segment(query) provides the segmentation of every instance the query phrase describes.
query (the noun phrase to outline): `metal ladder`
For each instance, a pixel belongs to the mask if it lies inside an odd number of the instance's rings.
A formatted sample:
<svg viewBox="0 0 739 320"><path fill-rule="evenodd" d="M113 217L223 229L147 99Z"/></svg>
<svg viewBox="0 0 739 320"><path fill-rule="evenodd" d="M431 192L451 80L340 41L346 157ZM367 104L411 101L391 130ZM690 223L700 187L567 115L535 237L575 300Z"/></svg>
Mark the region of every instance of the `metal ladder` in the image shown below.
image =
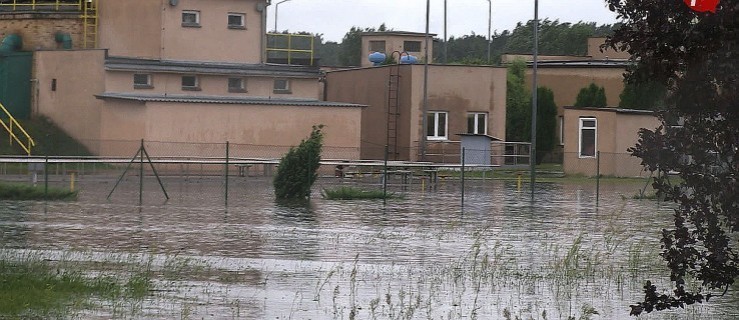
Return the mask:
<svg viewBox="0 0 739 320"><path fill-rule="evenodd" d="M97 47L98 33L98 0L83 0L83 13L81 17L83 20L83 48L91 49Z"/></svg>
<svg viewBox="0 0 739 320"><path fill-rule="evenodd" d="M387 124L386 141L388 156L388 160L398 160L399 156L398 135L398 123L400 112L399 103L400 71L400 67L399 63L389 67L388 90L387 113Z"/></svg>

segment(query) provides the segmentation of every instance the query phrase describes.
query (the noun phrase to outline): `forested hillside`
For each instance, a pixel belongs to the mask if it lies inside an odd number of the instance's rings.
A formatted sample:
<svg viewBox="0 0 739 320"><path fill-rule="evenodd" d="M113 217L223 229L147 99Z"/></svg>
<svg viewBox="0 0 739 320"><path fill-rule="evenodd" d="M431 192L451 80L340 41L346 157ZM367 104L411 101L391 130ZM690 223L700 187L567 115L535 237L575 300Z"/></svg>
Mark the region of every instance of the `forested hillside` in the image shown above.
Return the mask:
<svg viewBox="0 0 739 320"><path fill-rule="evenodd" d="M598 25L594 22L562 23L557 20L550 20L546 19L540 21L540 33L539 52L543 55L585 55L587 51L587 37L601 37L611 34L618 25ZM316 35L315 44L315 51L321 65L332 66L356 66L360 64L362 57L360 36L361 32L384 31L393 30L383 24L378 27L352 27L345 35L341 43L323 40L322 35ZM486 35L470 34L459 37L450 37L446 46L446 58L444 40L438 37L434 39L434 59L438 62L474 64L487 64L488 40ZM525 24L520 23L511 31L507 30L493 35L491 47L491 62L496 65L500 60L500 56L507 53L526 54L532 52L533 42L533 19Z"/></svg>

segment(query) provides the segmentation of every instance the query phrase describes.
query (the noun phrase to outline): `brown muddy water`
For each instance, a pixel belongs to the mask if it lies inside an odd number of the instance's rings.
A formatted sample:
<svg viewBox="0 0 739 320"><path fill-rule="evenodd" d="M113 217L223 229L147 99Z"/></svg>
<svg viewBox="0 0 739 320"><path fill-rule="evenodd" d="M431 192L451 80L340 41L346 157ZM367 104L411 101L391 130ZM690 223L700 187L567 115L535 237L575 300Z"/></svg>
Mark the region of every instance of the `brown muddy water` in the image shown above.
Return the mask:
<svg viewBox="0 0 739 320"><path fill-rule="evenodd" d="M101 302L95 308L69 314L72 318L159 319L512 319L628 319L629 305L641 299L644 280L650 279L662 288L669 286L666 269L659 257L659 230L670 227L671 208L655 201L630 199L640 185L624 183L607 186L596 208L594 184L542 183L533 202L527 189L518 192L515 182L493 181L468 181L463 208L458 184L449 184L431 192L416 186L397 190L406 197L387 201L330 201L321 198L317 190L338 183L334 180L320 180L309 206L276 205L269 179L249 177L249 181L232 182L228 207L224 206L222 182L165 180L171 199L166 202L155 184L147 183L144 205L139 206L136 183L125 184L108 202L105 198L114 181L83 181L78 202L0 202L0 228L3 251L34 255L44 259L118 264L148 264L160 269L151 294L142 301L123 303ZM645 319L739 319L739 293L735 287L722 297L713 298L710 303L641 317Z"/></svg>

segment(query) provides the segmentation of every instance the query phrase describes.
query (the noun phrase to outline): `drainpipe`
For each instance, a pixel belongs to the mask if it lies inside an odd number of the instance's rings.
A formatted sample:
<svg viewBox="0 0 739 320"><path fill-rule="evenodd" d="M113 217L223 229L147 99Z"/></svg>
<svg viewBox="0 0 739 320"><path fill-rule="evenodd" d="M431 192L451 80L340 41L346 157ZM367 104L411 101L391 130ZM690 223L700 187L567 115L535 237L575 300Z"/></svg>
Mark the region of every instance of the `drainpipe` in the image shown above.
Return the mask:
<svg viewBox="0 0 739 320"><path fill-rule="evenodd" d="M8 53L18 51L22 48L22 39L20 35L16 34L10 34L5 36L0 44L0 53Z"/></svg>

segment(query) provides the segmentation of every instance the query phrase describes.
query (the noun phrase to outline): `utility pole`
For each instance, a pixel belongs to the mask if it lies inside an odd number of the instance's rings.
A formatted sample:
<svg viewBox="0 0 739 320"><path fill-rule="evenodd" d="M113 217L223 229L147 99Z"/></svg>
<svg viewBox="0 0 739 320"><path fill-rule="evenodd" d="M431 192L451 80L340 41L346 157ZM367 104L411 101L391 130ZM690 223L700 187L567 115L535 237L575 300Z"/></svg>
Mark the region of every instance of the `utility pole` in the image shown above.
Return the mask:
<svg viewBox="0 0 739 320"><path fill-rule="evenodd" d="M537 78L538 56L538 31L539 27L538 14L538 0L535 0L534 17L534 33L533 56L532 98L531 129L531 150L530 159L531 193L532 200L534 199L535 189L536 173L535 169L536 163L537 122L537 113L538 103L537 99L538 89Z"/></svg>

